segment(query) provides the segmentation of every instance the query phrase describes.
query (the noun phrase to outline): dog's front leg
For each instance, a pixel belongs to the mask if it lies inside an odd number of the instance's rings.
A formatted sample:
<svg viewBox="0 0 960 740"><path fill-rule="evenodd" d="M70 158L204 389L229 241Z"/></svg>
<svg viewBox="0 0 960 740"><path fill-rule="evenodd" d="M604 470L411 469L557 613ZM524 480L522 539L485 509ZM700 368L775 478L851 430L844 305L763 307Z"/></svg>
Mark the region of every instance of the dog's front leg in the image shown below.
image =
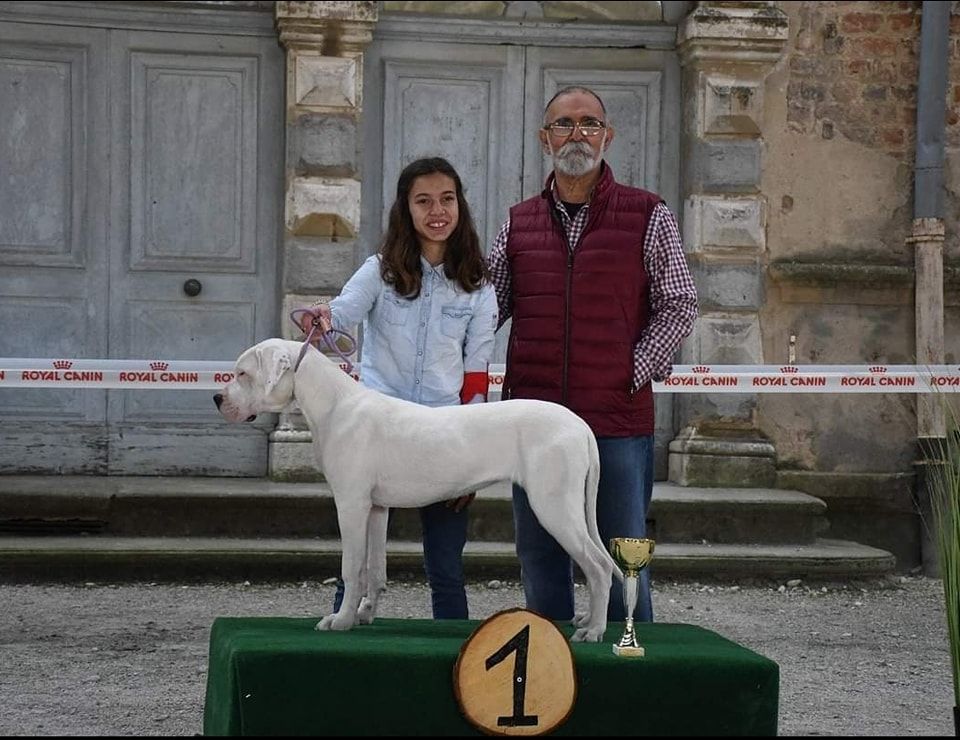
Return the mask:
<svg viewBox="0 0 960 740"><path fill-rule="evenodd" d="M371 510L368 526L365 594L360 604L358 612L358 623L363 624L371 624L375 617L379 596L386 591L386 562L385 547L386 543L389 509L385 507L375 506Z"/></svg>
<svg viewBox="0 0 960 740"><path fill-rule="evenodd" d="M370 507L370 503L344 502L337 499L337 509L342 545L342 579L344 583L344 594L339 611L324 617L316 626L316 630L349 630L355 625L362 592L362 585L365 580L361 571L366 567L366 542ZM362 497L368 502L369 497Z"/></svg>

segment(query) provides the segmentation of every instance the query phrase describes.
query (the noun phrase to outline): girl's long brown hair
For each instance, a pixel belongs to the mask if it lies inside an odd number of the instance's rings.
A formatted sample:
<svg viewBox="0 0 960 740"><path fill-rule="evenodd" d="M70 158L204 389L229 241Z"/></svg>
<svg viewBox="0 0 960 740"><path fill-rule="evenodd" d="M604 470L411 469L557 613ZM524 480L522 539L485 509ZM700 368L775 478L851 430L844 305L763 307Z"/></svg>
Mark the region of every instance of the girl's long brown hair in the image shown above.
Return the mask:
<svg viewBox="0 0 960 740"><path fill-rule="evenodd" d="M396 198L390 210L388 226L380 251L381 256L380 273L386 283L392 285L398 294L410 299L419 297L422 283L421 254L419 238L415 230L409 207L409 196L415 179L421 176L439 173L449 176L455 184L459 216L457 225L447 241L444 257L444 275L457 282L464 291L472 292L478 289L488 277L487 267L459 175L448 161L439 157L417 159L405 167L399 176Z"/></svg>

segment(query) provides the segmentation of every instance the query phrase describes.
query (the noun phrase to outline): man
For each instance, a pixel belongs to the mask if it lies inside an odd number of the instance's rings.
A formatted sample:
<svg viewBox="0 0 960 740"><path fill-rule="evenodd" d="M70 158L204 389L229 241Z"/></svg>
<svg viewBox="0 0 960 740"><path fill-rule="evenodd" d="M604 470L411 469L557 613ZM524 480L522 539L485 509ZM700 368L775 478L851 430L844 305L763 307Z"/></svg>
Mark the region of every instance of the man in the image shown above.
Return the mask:
<svg viewBox="0 0 960 740"><path fill-rule="evenodd" d="M499 306L501 324L512 316L503 398L534 398L564 404L587 421L598 440L601 468L597 510L600 533L605 543L612 537L643 537L653 485L654 402L650 381L669 375L672 358L697 316L697 295L684 255L675 217L656 194L616 183L603 155L615 136L599 96L585 87L566 87L547 104L539 137L543 150L552 157L554 169L541 193L512 207L488 258ZM572 566L564 550L539 526L522 487L514 486L513 497L517 549L528 608L555 620L569 620L574 614ZM634 617L639 621L653 621L648 573L644 569ZM625 620L622 587L616 581L611 592L609 620Z"/></svg>

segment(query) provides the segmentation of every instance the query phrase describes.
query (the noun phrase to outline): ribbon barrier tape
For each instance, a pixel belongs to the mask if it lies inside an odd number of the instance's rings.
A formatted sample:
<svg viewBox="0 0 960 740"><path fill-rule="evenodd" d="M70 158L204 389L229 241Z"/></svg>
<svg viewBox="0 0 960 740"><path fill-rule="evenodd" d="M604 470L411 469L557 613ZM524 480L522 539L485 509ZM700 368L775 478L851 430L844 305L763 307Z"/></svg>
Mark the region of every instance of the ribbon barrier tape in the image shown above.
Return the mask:
<svg viewBox="0 0 960 740"><path fill-rule="evenodd" d="M654 392L667 393L913 393L960 392L960 366L856 365L701 365L675 365L670 377L653 383ZM0 388L176 389L219 390L233 379L233 362L222 361L0 358ZM496 393L502 388L505 366L498 364L489 367L489 392ZM346 363L338 363L346 371Z"/></svg>

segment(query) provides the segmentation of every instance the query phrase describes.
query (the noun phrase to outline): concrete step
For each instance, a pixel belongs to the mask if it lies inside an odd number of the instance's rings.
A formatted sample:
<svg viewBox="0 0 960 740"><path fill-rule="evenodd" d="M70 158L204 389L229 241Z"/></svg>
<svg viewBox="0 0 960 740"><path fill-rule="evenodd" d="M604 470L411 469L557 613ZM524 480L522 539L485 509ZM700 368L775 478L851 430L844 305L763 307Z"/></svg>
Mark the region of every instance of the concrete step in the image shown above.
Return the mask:
<svg viewBox="0 0 960 740"><path fill-rule="evenodd" d="M226 580L319 581L339 574L340 544L338 539L275 538L119 537L101 535L44 537L0 536L0 579L6 582L145 581ZM657 543L651 567L653 578L736 579L740 578L787 579L863 578L892 574L894 557L888 552L846 541L819 539L812 543L799 545L719 545ZM465 553L465 569L470 580L494 578L519 581L519 566L511 542L468 542ZM422 578L422 549L418 541L388 541L388 574L390 578Z"/></svg>
<svg viewBox="0 0 960 740"><path fill-rule="evenodd" d="M215 478L47 476L0 476L0 577L8 580L253 579L313 579L335 575L339 569L339 531L330 488L324 483L278 483L263 479ZM721 577L861 577L893 572L896 564L891 553L855 543L820 538L828 524L823 501L799 492L774 489L688 488L657 482L648 523L649 535L657 541L653 570L660 576ZM486 488L472 505L465 565L471 578L518 578L509 485ZM391 511L388 566L392 575L422 576L419 516L414 509Z"/></svg>
<svg viewBox="0 0 960 740"><path fill-rule="evenodd" d="M332 493L327 483L279 483L261 479L131 477L121 478L78 476L0 476L0 535L106 534L119 536L224 537L339 537L339 532ZM649 518L649 536L661 542L701 544L810 544L827 529L826 506L820 499L795 491L770 489L687 488L667 483L656 483ZM512 541L514 532L510 487L502 484L483 490L471 506L470 541ZM417 510L391 510L389 536L399 540L419 540L421 532Z"/></svg>

